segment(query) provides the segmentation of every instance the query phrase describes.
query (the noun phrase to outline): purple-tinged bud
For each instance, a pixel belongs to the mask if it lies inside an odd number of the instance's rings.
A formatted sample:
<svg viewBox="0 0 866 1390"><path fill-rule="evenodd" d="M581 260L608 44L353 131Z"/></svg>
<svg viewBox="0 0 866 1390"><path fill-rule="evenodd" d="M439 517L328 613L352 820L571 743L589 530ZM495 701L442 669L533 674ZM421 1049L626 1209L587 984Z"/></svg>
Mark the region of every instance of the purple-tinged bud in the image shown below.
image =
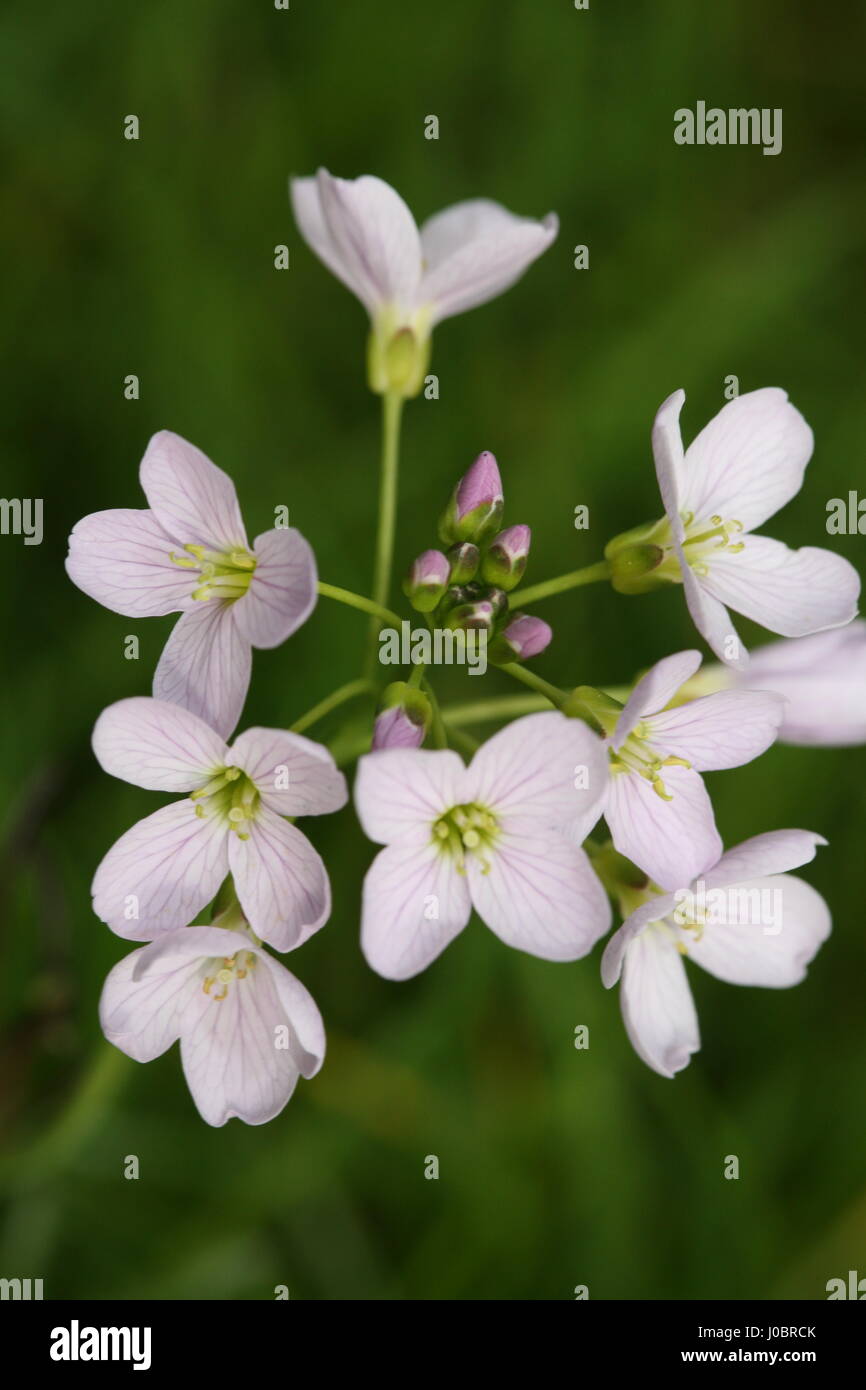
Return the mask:
<svg viewBox="0 0 866 1390"><path fill-rule="evenodd" d="M488 659L495 664L504 664L517 660L525 660L536 656L548 646L552 638L552 630L544 620L528 614L517 613L513 616L488 650Z"/></svg>
<svg viewBox="0 0 866 1390"><path fill-rule="evenodd" d="M429 701L422 691L403 682L393 682L383 693L380 709L375 720L371 751L378 751L388 748L417 748L423 744L432 719L432 709Z"/></svg>
<svg viewBox="0 0 866 1390"><path fill-rule="evenodd" d="M477 573L480 561L480 553L478 547L470 542L464 542L453 545L447 553L451 565L450 584L462 585L474 579Z"/></svg>
<svg viewBox="0 0 866 1390"><path fill-rule="evenodd" d="M403 583L403 590L415 610L424 613L432 612L436 608L443 596L448 585L451 568L449 561L443 553L437 550L430 549L422 553L412 564Z"/></svg>
<svg viewBox="0 0 866 1390"><path fill-rule="evenodd" d="M496 585L507 591L514 589L520 582L525 572L531 544L531 531L528 525L520 524L507 528L494 537L482 561L482 576L488 583Z"/></svg>
<svg viewBox="0 0 866 1390"><path fill-rule="evenodd" d="M478 543L494 535L500 524L504 506L504 499L501 480L496 460L492 453L485 451L479 455L458 484L440 521L439 535L443 542L449 545L466 540Z"/></svg>
<svg viewBox="0 0 866 1390"><path fill-rule="evenodd" d="M488 599L480 599L468 603L458 604L449 611L446 618L446 627L454 629L483 631L489 633L492 629L497 615L495 604Z"/></svg>

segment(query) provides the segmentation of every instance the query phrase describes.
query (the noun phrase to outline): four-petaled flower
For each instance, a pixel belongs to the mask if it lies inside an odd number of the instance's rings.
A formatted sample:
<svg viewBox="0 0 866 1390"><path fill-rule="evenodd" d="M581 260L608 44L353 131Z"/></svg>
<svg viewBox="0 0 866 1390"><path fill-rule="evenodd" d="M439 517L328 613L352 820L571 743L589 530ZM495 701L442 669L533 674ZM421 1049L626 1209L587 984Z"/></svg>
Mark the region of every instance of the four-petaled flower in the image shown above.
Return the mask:
<svg viewBox="0 0 866 1390"><path fill-rule="evenodd" d="M673 1077L700 1047L698 1021L683 962L684 955L721 980L735 984L783 989L802 981L807 966L831 931L830 913L824 899L808 883L786 872L813 860L817 846L827 843L821 836L802 830L785 830L758 835L724 854L702 881L676 893L653 894L632 913L607 944L602 960L602 981L609 989L622 977L620 998L627 1033L640 1058L663 1076Z"/></svg>
<svg viewBox="0 0 866 1390"><path fill-rule="evenodd" d="M322 860L305 836L283 817L333 813L347 802L346 782L327 749L299 735L281 730L250 728L229 746L202 719L181 707L146 697L133 697L108 706L97 722L92 739L96 757L106 772L145 789L190 793L185 799L159 809L125 833L102 860L92 884L94 913L122 937L144 941L189 924L214 898L229 872L246 920L256 935L284 952L295 948L326 922L330 912L330 883Z"/></svg>
<svg viewBox="0 0 866 1390"><path fill-rule="evenodd" d="M207 1123L219 1127L235 1116L251 1125L264 1124L281 1111L291 1097L299 1076L311 1079L321 1067L325 1052L325 1034L319 1010L304 985L244 930L229 930L217 925L178 929L125 957L108 974L100 1000L100 1022L108 1040L140 1063L155 1059L179 1039L184 1075L198 1110Z"/></svg>
<svg viewBox="0 0 866 1390"><path fill-rule="evenodd" d="M312 549L295 528L275 528L262 534L249 546L232 480L197 448L168 430L152 436L141 462L140 481L150 509L117 509L93 513L77 523L70 536L66 569L76 586L111 610L132 617L183 613L164 649L154 677L153 696L187 707L227 738L235 728L249 687L252 648L276 648L306 620L315 605L317 576Z"/></svg>
<svg viewBox="0 0 866 1390"><path fill-rule="evenodd" d="M553 711L523 717L493 736L466 766L454 751L389 749L362 757L354 792L358 816L369 839L384 845L367 874L363 891L362 948L370 966L388 979L407 979L427 967L468 923L473 906L479 916L506 944L551 961L571 961L585 955L610 926L610 906L583 850L561 833L566 825L577 820L581 840L599 819L607 775L603 745L584 724Z"/></svg>

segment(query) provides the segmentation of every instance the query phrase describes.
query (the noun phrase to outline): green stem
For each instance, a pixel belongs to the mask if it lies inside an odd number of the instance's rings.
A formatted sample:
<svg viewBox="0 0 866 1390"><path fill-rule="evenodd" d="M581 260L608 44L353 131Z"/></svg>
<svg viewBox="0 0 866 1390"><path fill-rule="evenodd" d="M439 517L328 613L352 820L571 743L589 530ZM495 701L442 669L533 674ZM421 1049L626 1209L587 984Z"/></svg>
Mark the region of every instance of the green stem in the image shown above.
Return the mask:
<svg viewBox="0 0 866 1390"><path fill-rule="evenodd" d="M515 663L502 665L501 669L530 688L545 696L547 700L560 710L568 698L567 694L519 664Z"/></svg>
<svg viewBox="0 0 866 1390"><path fill-rule="evenodd" d="M522 608L539 600L574 588L610 578L611 569L608 561L603 560L597 563L530 587L515 593L515 606Z"/></svg>
<svg viewBox="0 0 866 1390"><path fill-rule="evenodd" d="M301 733L343 703L359 695L372 692L373 688L372 683L366 680L359 679L347 683L316 704L290 726L291 731Z"/></svg>
<svg viewBox="0 0 866 1390"><path fill-rule="evenodd" d="M372 615L377 621L377 627L385 622L399 627L401 620L399 616L392 611L372 600L341 587L321 582L317 584L318 594Z"/></svg>
<svg viewBox="0 0 866 1390"><path fill-rule="evenodd" d="M448 739L439 704L432 687L428 681L424 681L423 688L430 701L432 709L432 724L431 731L434 749L444 749L448 747Z"/></svg>
<svg viewBox="0 0 866 1390"><path fill-rule="evenodd" d="M393 560L399 462L399 443L403 396L393 391L383 395L383 425L379 499L379 510L373 581L373 602L382 610L388 602ZM370 626L365 672L368 678L372 677L376 660L376 642L382 621L376 615Z"/></svg>
<svg viewBox="0 0 866 1390"><path fill-rule="evenodd" d="M458 727L514 717L542 711L548 708L548 700L544 697L536 695L517 695L494 697L488 700L447 706L443 709L443 717L448 726Z"/></svg>

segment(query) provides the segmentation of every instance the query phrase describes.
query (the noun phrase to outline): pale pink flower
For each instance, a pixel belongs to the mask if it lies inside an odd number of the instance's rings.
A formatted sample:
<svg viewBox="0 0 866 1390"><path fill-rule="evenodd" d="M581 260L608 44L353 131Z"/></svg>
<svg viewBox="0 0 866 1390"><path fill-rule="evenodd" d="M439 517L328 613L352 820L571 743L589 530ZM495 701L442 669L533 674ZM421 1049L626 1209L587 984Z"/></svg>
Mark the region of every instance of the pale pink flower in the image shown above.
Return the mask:
<svg viewBox="0 0 866 1390"><path fill-rule="evenodd" d="M506 944L551 961L573 960L586 954L610 925L610 906L583 850L560 833L566 824L578 820L582 839L599 818L607 774L602 743L582 724L553 711L521 718L492 737L466 766L454 751L388 749L361 758L354 794L359 818L368 837L384 846L366 875L363 898L362 947L371 967L387 978L405 980L428 966L468 923L472 909Z"/></svg>
<svg viewBox="0 0 866 1390"><path fill-rule="evenodd" d="M607 730L610 753L609 790L603 811L616 849L667 889L697 876L717 861L723 851L710 800L700 772L742 766L766 750L775 739L783 708L782 698L769 692L722 691L671 709L665 708L702 663L699 651L689 650L661 659L636 685L624 708Z"/></svg>
<svg viewBox="0 0 866 1390"><path fill-rule="evenodd" d="M189 924L212 900L229 872L244 914L255 934L283 951L295 948L326 922L330 912L330 885L323 862L306 837L283 817L324 814L338 810L347 801L346 781L325 748L295 733L254 727L241 734L230 747L202 719L182 707L143 696L119 701L102 712L93 732L94 753L105 771L137 786L165 792L186 792L190 795L153 813L126 832L102 860L92 884L94 913L122 937L144 941Z"/></svg>
<svg viewBox="0 0 866 1390"><path fill-rule="evenodd" d="M155 670L153 696L186 707L227 738L237 724L249 686L252 648L276 648L306 620L316 603L317 567L308 541L294 528L275 528L248 542L232 480L196 447L167 430L152 436L140 465L140 482L150 507L146 511L126 508L93 513L76 524L70 536L66 570L76 586L111 610L134 618L182 612Z"/></svg>
<svg viewBox="0 0 866 1390"><path fill-rule="evenodd" d="M667 521L644 539L661 545L667 556L655 574L667 569L683 583L688 607L696 626L719 659L743 667L748 659L727 610L728 606L773 632L792 638L847 624L856 614L861 581L849 562L835 553L812 546L793 551L779 541L752 533L799 492L813 446L812 431L781 389L767 388L744 394L729 402L701 431L684 454L678 419L686 394L679 389L659 408L651 435L656 469Z"/></svg>
<svg viewBox="0 0 866 1390"><path fill-rule="evenodd" d="M184 1074L196 1106L206 1123L219 1127L235 1116L252 1126L265 1123L279 1113L291 1097L299 1076L310 1078L321 1068L325 1052L325 1034L319 1010L305 987L245 932L210 925L175 930L121 960L107 976L100 1002L100 1022L108 1040L140 1063L155 1059L179 1039Z"/></svg>
<svg viewBox="0 0 866 1390"><path fill-rule="evenodd" d="M622 977L620 997L624 1021L631 1043L644 1062L665 1077L673 1077L700 1047L698 1021L683 962L684 955L721 980L739 985L785 988L801 982L807 967L830 932L831 917L825 900L808 883L785 872L813 860L817 846L827 843L821 836L802 830L787 830L758 835L724 854L716 866L682 892L654 896L637 908L609 941L602 959L602 980L609 989ZM692 905L703 905L698 918L686 925Z"/></svg>

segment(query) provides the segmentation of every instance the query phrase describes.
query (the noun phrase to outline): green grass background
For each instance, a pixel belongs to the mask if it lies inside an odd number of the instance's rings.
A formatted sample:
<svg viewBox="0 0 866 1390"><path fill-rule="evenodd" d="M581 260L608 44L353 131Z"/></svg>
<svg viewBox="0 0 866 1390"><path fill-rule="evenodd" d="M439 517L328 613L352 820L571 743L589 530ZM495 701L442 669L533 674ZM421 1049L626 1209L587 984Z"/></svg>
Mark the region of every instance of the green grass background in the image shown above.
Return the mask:
<svg viewBox="0 0 866 1390"><path fill-rule="evenodd" d="M435 519L456 478L483 447L499 456L510 518L534 528L530 583L595 559L608 536L658 513L648 434L658 402L682 385L688 438L722 405L723 378L786 388L816 430L816 452L802 492L769 529L790 544L823 543L826 500L864 484L862 9L854 5L657 0L574 10L569 0L338 3L203 0L15 5L0 16L4 174L3 495L45 498L45 543L2 537L2 1081L0 1275L44 1277L46 1297L269 1298L278 1283L309 1299L567 1299L584 1283L593 1298L823 1298L827 1279L866 1266L863 753L776 748L756 764L709 779L725 841L801 824L831 840L807 875L831 900L836 928L804 985L791 993L733 989L692 971L705 1048L673 1083L654 1075L633 1055L593 957L556 967L507 950L476 921L427 974L399 986L373 976L358 951L358 893L371 852L349 811L305 826L331 866L335 908L329 925L289 961L322 1006L331 1045L324 1071L268 1127L207 1129L187 1096L176 1051L145 1067L115 1056L100 1037L95 1010L104 974L128 949L90 914L88 881L115 837L159 801L100 773L87 740L102 706L148 687L173 619L133 622L98 608L68 582L61 567L70 526L93 509L141 505L136 467L150 433L167 426L194 441L234 476L252 536L284 501L316 549L322 578L360 590L370 585L379 416L363 380L364 312L303 246L287 205L289 172L377 173L399 189L420 219L452 201L486 194L525 214L560 213L561 237L514 291L436 332L433 363L442 395L406 410L398 564L434 541ZM679 590L630 601L601 586L544 605L557 637L535 669L557 683L622 682L662 655L695 642ZM286 724L358 670L366 620L326 602L283 650L258 654L243 723ZM784 152L674 145L673 111L696 103L784 108ZM438 683L443 699L477 697L482 683L454 670ZM862 566L862 537L831 542ZM123 660L123 637L136 631L142 658ZM578 502L592 508L588 534L571 523ZM123 400L126 374L140 375L141 400ZM140 116L140 141L122 139L126 114ZM490 674L483 693L512 692L505 675ZM273 248L290 246L291 270L274 270ZM590 270L572 268L576 244L590 246ZM425 1155L439 1155L440 1181L423 1179ZM727 1154L740 1156L740 1180L722 1178ZM426 115L439 115L439 142L423 139ZM578 1023L590 1025L590 1050L573 1048ZM137 1183L122 1177L128 1154L141 1160Z"/></svg>

